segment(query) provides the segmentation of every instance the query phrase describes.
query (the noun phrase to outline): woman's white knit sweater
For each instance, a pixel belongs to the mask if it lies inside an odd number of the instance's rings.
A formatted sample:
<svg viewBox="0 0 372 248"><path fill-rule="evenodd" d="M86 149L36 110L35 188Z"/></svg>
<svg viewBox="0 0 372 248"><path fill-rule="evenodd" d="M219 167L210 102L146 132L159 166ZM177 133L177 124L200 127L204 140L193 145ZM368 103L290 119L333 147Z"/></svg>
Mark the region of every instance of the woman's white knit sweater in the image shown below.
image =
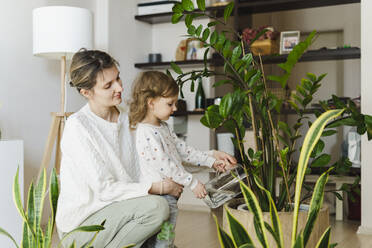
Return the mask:
<svg viewBox="0 0 372 248"><path fill-rule="evenodd" d="M87 217L111 203L128 199L147 195L152 183L139 183L140 171L137 160L137 153L134 146L134 139L132 132L130 131L127 113L123 109L119 108L120 113L117 123L109 122L99 117L92 112L88 104L79 111L68 118L66 124L61 142L62 157L60 174L61 190L58 202L56 221L58 229L63 232L67 232L79 226Z"/></svg>

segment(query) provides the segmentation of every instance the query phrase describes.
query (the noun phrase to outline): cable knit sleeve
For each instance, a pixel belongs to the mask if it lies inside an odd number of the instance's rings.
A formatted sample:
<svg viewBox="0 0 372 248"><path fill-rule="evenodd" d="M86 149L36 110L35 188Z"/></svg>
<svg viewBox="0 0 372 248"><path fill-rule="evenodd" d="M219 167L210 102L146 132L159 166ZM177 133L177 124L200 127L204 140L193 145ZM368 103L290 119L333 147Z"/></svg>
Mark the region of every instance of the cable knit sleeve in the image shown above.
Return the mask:
<svg viewBox="0 0 372 248"><path fill-rule="evenodd" d="M164 144L162 142L161 133L157 130L153 128L141 125L137 128L136 141L136 146L137 148L140 166L142 167L142 171L148 171L148 174L151 174L151 170L155 170L163 178L168 177L173 179L176 182L185 186L189 186L192 190L197 186L197 181L190 173L186 172L182 165L173 160L172 157L167 154L164 148Z"/></svg>
<svg viewBox="0 0 372 248"><path fill-rule="evenodd" d="M189 146L186 142L179 138L177 136L173 131L172 129L167 126L169 130L170 134L176 145L177 150L183 161L189 163L196 165L201 165L205 166L212 167L212 166L216 159L214 158L210 155L214 151L209 151L205 152L198 150L193 147Z"/></svg>
<svg viewBox="0 0 372 248"><path fill-rule="evenodd" d="M91 192L102 202L108 202L119 201L136 197L147 195L151 185L150 183L136 183L126 174L124 169L120 162L115 160L113 162L105 157L112 151L105 151L96 139L94 134L90 133L86 127L77 119L72 118L67 121L63 136L61 143L61 147L64 158L62 162L62 169L68 171L67 175L77 175L73 178L64 178L64 180L81 180L89 187ZM76 189L76 194L79 194L79 189ZM115 161L119 164L114 165Z"/></svg>

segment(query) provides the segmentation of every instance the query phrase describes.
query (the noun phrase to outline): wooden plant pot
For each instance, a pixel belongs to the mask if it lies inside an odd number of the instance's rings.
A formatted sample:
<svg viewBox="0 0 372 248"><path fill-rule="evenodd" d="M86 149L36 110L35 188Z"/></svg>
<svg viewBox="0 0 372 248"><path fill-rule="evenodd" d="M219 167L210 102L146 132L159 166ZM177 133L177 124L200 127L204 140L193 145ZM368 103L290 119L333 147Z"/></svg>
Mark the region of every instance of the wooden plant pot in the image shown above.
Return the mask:
<svg viewBox="0 0 372 248"><path fill-rule="evenodd" d="M260 244L257 238L253 222L253 215L250 211L246 210L237 210L236 207L244 203L245 203L244 199L234 199L224 204L223 215L223 229L231 235L228 225L226 212L225 207L229 210L232 215L245 227L248 233L257 247L260 247ZM317 221L316 221L311 235L306 247L312 248L315 247L318 241L322 235L324 231L328 228L329 224L329 211L328 207L324 206L319 213ZM290 247L292 230L293 212L279 212L278 214L281 222L284 242L284 247ZM307 216L307 211L300 211L298 218L298 231L303 230L306 222ZM277 247L276 243L271 234L267 230L266 233L269 243L269 247ZM271 225L270 214L268 211L263 213L264 220Z"/></svg>
<svg viewBox="0 0 372 248"><path fill-rule="evenodd" d="M250 49L251 47L252 54L258 56L259 54L264 55L268 55L278 53L279 51L277 43L273 40L266 39L264 40L257 40L252 43Z"/></svg>

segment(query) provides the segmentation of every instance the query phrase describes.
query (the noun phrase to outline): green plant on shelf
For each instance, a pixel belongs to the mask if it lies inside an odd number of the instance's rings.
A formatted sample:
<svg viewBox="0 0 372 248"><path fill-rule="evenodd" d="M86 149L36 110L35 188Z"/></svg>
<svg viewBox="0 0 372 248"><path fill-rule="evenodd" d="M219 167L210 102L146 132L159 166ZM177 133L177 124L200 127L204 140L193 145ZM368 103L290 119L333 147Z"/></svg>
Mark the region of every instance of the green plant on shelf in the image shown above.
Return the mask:
<svg viewBox="0 0 372 248"><path fill-rule="evenodd" d="M327 101L319 101L321 108L313 114L318 118L313 124L308 115L314 96L318 91L326 74L317 76L309 72L299 83L289 99L278 97L269 91L267 85L268 80L275 82L282 88L286 88L294 66L316 38L316 31L311 32L305 40L294 47L284 63L278 64L282 71L280 75L266 75L264 71L261 56L253 57L241 34L227 25L228 20L234 9L234 3L230 3L225 7L223 18L218 18L205 11L205 0L197 0L198 10L191 0L183 0L173 6L172 23L178 23L183 17L187 31L187 37L201 40L206 48L204 56L204 68L184 73L178 65L171 63L171 67L177 75L175 79L180 86L182 95L182 88L188 81L193 92L195 83L199 78L223 75L225 78L215 83L214 87L229 84L233 86L233 91L223 96L220 104L209 106L201 120L202 124L212 129L223 127L235 135L233 142L238 152L238 158L245 168L248 176L245 186L241 186L249 207L251 203L252 212L258 211L271 212L275 206L276 211L296 211L297 205L304 200L299 196L303 187L310 191L315 201L313 207L319 209L322 203L319 197L323 194L323 184L330 172L329 167L337 167L334 173L339 171L348 172L350 168L350 163L347 158L340 158L335 164L330 164L331 156L324 151L325 145L324 138L336 134L339 126L356 126L359 134L367 134L369 141L372 137L372 117L361 113L352 101L343 102L336 96L332 95L333 105L329 105ZM302 136L301 131L307 128L317 128L317 136L309 141L307 149L307 160L301 161L301 156L304 152L305 143L300 146L299 141ZM210 69L207 64L207 54L211 50L218 54L224 62L222 72ZM297 116L295 123L290 125L284 122L280 121L278 117L284 106L291 106ZM275 225L270 227L262 223L258 214L255 218L256 232L262 242L263 229L267 229L277 238L279 234ZM303 179L313 168L320 168L324 172L315 186L305 184ZM246 131L245 123L249 123L252 128L255 146L245 150L243 145ZM306 246L306 238L301 236L306 230L298 233L294 230L292 242L303 240L303 245L298 247ZM202 15L211 19L206 26L200 25L194 25L194 20ZM322 126L313 126L319 119L324 120L324 115L329 123ZM278 197L275 193L279 177L281 180ZM233 241L233 246L226 245L222 247L252 247L248 246L239 246ZM267 31L264 29L253 39L251 43ZM217 24L223 26L223 30L219 31L214 28ZM301 152L299 162L295 161L295 155ZM232 33L234 38L230 39L227 33ZM308 217L316 219L316 214ZM297 225L296 219L293 226ZM329 235L328 229L325 235ZM172 76L168 70L168 75Z"/></svg>

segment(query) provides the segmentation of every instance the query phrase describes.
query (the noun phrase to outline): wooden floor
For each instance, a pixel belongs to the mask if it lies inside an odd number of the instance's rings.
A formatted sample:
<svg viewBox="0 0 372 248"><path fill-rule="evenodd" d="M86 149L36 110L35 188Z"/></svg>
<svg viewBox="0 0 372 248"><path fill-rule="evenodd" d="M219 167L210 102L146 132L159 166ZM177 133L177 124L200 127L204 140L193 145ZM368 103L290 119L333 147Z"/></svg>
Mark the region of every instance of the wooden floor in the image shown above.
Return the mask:
<svg viewBox="0 0 372 248"><path fill-rule="evenodd" d="M175 243L178 248L220 248L216 231L216 226L213 218L212 213L187 211L180 210L179 213L176 228L176 236ZM335 221L333 216L331 216L332 232L332 243L338 243L337 248L372 248L372 236L355 234L360 224L359 222L351 221ZM221 219L221 213L219 212L214 213Z"/></svg>

